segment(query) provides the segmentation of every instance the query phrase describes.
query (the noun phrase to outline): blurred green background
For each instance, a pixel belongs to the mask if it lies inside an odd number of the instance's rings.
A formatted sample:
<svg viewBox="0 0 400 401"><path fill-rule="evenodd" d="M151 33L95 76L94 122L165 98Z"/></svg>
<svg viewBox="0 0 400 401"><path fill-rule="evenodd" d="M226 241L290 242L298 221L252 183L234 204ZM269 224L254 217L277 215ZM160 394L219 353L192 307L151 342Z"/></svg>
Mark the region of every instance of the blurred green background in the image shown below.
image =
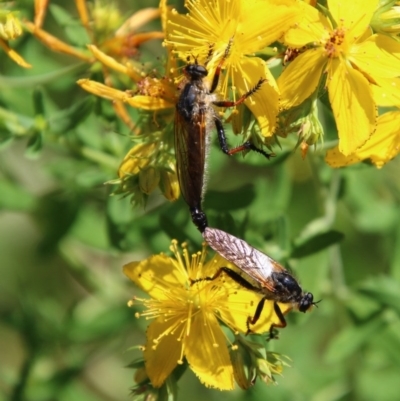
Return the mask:
<svg viewBox="0 0 400 401"><path fill-rule="evenodd" d="M138 355L127 348L144 343L146 323L134 318L134 311L125 304L138 291L122 273L122 264L167 250L171 239L189 240L193 251L199 249L202 239L192 224L187 208L182 200L169 204L158 191L151 195L146 208L133 208L128 199L110 195L113 188L102 183L116 178L117 167L132 144L129 129L120 122L108 102L85 93L75 83L78 79L99 74L98 69L48 49L29 33L11 44L34 66L31 70L22 69L0 52L0 273L0 401L129 400L133 371L125 367ZM282 148L275 147L276 158L269 162L254 154L230 158L220 153L214 136L209 165L208 190L204 204L211 225L241 236L251 244L292 268L304 288L322 301L312 312L305 315L294 312L288 316L288 326L267 347L291 358L291 364L277 380L278 384L267 386L259 381L250 391L223 392L205 389L191 372L187 372L179 383L181 400L224 400L329 401L340 400L391 401L400 399L400 160L395 159L379 171L366 163L335 171L324 164L323 146L303 160L299 151L293 151L295 139L281 140ZM86 41L73 2L51 1L43 28L66 41L83 48ZM162 64L163 50L159 41L150 41L140 48L140 57ZM156 1L136 1L117 2L125 16L144 7L159 5ZM17 3L20 17L33 18L33 1L24 0ZM326 128L326 143L334 138L331 117L327 111L322 117ZM241 141L230 133L229 141L233 146ZM157 21L143 28L161 29ZM139 112L130 109L134 121Z"/></svg>

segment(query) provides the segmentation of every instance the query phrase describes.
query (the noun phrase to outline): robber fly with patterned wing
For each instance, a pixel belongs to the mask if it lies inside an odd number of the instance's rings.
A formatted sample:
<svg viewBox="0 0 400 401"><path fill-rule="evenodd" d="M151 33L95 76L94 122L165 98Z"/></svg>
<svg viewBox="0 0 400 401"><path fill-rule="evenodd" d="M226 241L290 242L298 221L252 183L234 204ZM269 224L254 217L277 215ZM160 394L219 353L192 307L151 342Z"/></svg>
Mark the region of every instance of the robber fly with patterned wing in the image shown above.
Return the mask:
<svg viewBox="0 0 400 401"><path fill-rule="evenodd" d="M274 327L286 327L286 322L278 303L286 303L297 309L301 312L305 312L318 303L313 301L313 295L308 292L304 292L294 277L280 264L239 238L218 229L208 227L203 231L203 236L209 246L223 257L238 267L239 273L227 267L220 268L213 277L206 278L206 280L213 280L220 276L223 272L243 287L262 294L263 296L256 308L255 315L247 319L248 332L251 332L250 325L256 324L261 315L266 300L270 300L274 301L274 309L280 321L280 324L271 326L271 335Z"/></svg>
<svg viewBox="0 0 400 401"><path fill-rule="evenodd" d="M237 147L230 149L228 147L223 125L213 106L222 107L233 107L241 104L258 90L266 79L260 79L254 87L235 101L218 101L214 93L217 88L222 67L225 60L228 57L232 39L226 49L223 57L217 67L211 85L205 80L208 74L206 67L198 64L196 59L184 68L186 80L176 105L174 135L178 177L182 194L190 209L192 220L199 230L203 232L208 223L206 216L201 207L204 191L205 170L206 160L208 153L210 133L214 125L216 127L220 146L225 154L230 155L247 150L253 150L268 158L272 156L248 141Z"/></svg>

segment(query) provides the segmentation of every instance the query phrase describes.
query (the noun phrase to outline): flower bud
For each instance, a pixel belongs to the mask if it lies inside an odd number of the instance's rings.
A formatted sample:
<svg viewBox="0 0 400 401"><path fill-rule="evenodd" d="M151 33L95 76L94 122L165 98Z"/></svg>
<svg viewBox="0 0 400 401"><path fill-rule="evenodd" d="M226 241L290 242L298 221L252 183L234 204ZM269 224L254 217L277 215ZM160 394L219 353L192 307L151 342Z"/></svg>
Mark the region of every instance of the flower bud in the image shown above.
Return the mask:
<svg viewBox="0 0 400 401"><path fill-rule="evenodd" d="M150 166L143 169L139 172L139 185L142 192L148 195L157 187L160 181L160 174L159 169L151 166Z"/></svg>
<svg viewBox="0 0 400 401"><path fill-rule="evenodd" d="M400 5L398 1L394 0L381 0L372 18L371 22L371 26L376 33L381 33L390 36L395 40L400 41Z"/></svg>
<svg viewBox="0 0 400 401"><path fill-rule="evenodd" d="M165 169L161 171L160 184L160 188L162 192L166 199L170 201L174 201L178 199L180 195L180 188L177 175L174 168L173 171Z"/></svg>
<svg viewBox="0 0 400 401"><path fill-rule="evenodd" d="M23 31L19 19L11 12L9 12L5 15L0 16L0 38L7 40L12 40L17 38L21 35Z"/></svg>
<svg viewBox="0 0 400 401"><path fill-rule="evenodd" d="M248 389L254 385L256 378L257 373L255 368L252 363L252 358L248 348L244 347L239 344L235 345L239 345L230 351L230 355L232 363L234 376L236 382L240 388L244 390Z"/></svg>
<svg viewBox="0 0 400 401"><path fill-rule="evenodd" d="M135 175L139 173L141 169L145 167L149 164L155 150L156 145L153 141L152 143L142 143L135 146L131 149L125 157L120 166L118 171L118 175L121 179L126 175Z"/></svg>

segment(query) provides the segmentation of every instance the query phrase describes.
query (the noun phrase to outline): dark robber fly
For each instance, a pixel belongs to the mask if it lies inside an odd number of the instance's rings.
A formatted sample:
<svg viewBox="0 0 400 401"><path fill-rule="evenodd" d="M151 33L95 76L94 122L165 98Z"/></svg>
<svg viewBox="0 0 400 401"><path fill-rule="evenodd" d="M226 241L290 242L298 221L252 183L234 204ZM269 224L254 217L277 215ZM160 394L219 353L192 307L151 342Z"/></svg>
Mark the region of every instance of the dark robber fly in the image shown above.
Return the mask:
<svg viewBox="0 0 400 401"><path fill-rule="evenodd" d="M187 81L184 85L176 106L174 134L178 176L182 194L190 209L192 220L202 233L207 224L207 218L201 207L204 190L204 179L206 159L208 154L210 132L215 125L220 146L224 154L231 155L246 150L253 150L268 158L272 156L248 141L237 147L230 149L228 147L223 125L213 106L222 107L233 107L241 104L261 87L265 79L260 79L254 87L235 101L218 101L214 93L217 87L224 60L228 57L231 41L228 46L216 70L210 87L205 79L208 74L206 67L198 64L196 60L185 67L184 72Z"/></svg>
<svg viewBox="0 0 400 401"><path fill-rule="evenodd" d="M206 280L213 280L225 273L243 287L262 294L263 296L256 308L255 315L247 319L248 332L251 332L250 325L254 325L260 317L266 300L273 300L275 312L280 320L280 324L272 326L281 327L286 327L286 322L278 303L287 303L301 312L305 312L318 303L313 301L313 295L308 292L304 292L294 277L281 265L260 251L252 247L244 241L219 229L207 227L203 233L203 237L207 241L208 245L226 259L238 267L239 273L224 266L212 277L206 278ZM271 335L272 337L274 327L271 327Z"/></svg>

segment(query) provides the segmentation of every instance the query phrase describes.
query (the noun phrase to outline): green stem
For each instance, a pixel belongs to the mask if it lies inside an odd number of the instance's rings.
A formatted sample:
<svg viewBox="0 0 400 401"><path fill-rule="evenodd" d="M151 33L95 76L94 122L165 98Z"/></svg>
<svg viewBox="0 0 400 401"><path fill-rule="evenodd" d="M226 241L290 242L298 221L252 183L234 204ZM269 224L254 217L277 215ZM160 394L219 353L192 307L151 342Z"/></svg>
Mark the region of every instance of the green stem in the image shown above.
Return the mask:
<svg viewBox="0 0 400 401"><path fill-rule="evenodd" d="M33 351L32 351L25 361L22 367L18 383L16 384L10 397L10 401L24 401L24 393L28 380L31 371L34 365L35 355Z"/></svg>
<svg viewBox="0 0 400 401"><path fill-rule="evenodd" d="M114 157L99 151L95 149L86 147L81 147L83 148L79 148L79 151L82 156L89 160L97 163L103 166L108 167L113 170L117 170L119 165L119 161Z"/></svg>

